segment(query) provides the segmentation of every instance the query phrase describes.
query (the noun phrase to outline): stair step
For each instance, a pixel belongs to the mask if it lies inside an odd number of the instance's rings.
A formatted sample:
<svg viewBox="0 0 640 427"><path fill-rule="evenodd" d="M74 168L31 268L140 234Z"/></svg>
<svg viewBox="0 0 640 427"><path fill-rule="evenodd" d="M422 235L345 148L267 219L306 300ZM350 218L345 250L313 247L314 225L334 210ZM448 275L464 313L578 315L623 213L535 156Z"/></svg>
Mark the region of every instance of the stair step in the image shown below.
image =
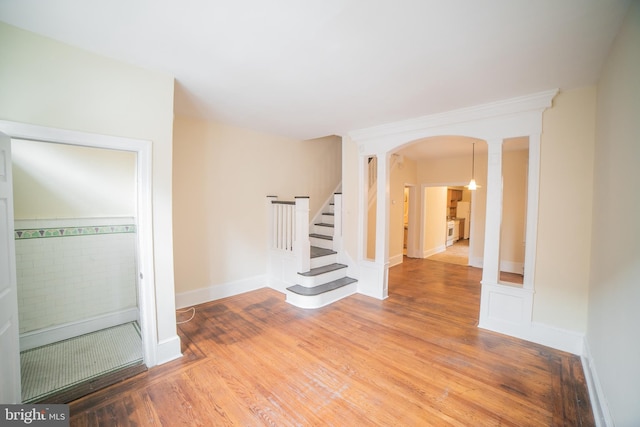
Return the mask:
<svg viewBox="0 0 640 427"><path fill-rule="evenodd" d="M314 268L307 272L301 273L297 273L300 275L306 277L312 277L320 275L329 272L345 268L347 268L347 265L337 263L333 263L325 266Z"/></svg>
<svg viewBox="0 0 640 427"><path fill-rule="evenodd" d="M311 246L311 250L310 255L311 258L316 258L331 255L337 254L338 253L330 249L327 249L315 246Z"/></svg>
<svg viewBox="0 0 640 427"><path fill-rule="evenodd" d="M333 237L331 236L319 234L313 233L309 234L309 237L312 237L325 240L333 240Z"/></svg>
<svg viewBox="0 0 640 427"><path fill-rule="evenodd" d="M296 285L286 288L290 291L299 295L308 296L316 296L348 285L357 281L358 280L349 277L345 277L340 279L310 288L305 287L300 285Z"/></svg>
<svg viewBox="0 0 640 427"><path fill-rule="evenodd" d="M316 223L313 225L325 227L329 227L334 228L335 226L334 224L326 223Z"/></svg>
<svg viewBox="0 0 640 427"><path fill-rule="evenodd" d="M322 215L334 216L335 214L332 212L326 212L322 213Z"/></svg>

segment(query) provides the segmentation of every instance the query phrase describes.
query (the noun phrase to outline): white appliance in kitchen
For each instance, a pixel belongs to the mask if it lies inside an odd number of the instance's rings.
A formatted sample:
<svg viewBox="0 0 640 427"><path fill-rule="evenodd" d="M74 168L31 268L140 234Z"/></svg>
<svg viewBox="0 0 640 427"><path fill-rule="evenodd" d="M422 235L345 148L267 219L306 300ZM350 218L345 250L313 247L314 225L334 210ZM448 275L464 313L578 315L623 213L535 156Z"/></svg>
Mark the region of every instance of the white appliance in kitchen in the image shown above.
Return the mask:
<svg viewBox="0 0 640 427"><path fill-rule="evenodd" d="M453 245L455 238L455 221L451 220L448 220L447 222L446 247Z"/></svg>
<svg viewBox="0 0 640 427"><path fill-rule="evenodd" d="M464 235L459 237L466 239L470 238L469 237L470 223L470 202L462 201L457 201L456 218L459 219L465 219L464 224Z"/></svg>

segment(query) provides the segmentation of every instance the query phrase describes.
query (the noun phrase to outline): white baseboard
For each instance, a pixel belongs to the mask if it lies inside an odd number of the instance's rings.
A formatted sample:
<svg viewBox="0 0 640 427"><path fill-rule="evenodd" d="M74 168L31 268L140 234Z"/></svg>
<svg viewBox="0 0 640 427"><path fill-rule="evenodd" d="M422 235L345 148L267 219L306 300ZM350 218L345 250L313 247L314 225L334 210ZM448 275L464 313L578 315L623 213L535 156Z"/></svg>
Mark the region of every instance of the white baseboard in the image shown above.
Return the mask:
<svg viewBox="0 0 640 427"><path fill-rule="evenodd" d="M471 257L470 255L469 260L469 266L475 267L478 268L483 268L483 258L481 257Z"/></svg>
<svg viewBox="0 0 640 427"><path fill-rule="evenodd" d="M171 338L159 341L156 348L156 365L160 365L169 362L178 358L182 357L180 345L180 338L176 335Z"/></svg>
<svg viewBox="0 0 640 427"><path fill-rule="evenodd" d="M590 348L588 343L588 339L585 336L584 343L584 350L581 358L586 380L595 421L597 427L613 426L614 424L599 378L597 374L595 363L591 354Z"/></svg>
<svg viewBox="0 0 640 427"><path fill-rule="evenodd" d="M534 322L530 324L518 324L493 318L489 318L482 321L479 327L532 342L547 346L552 348L581 356L584 351L584 334Z"/></svg>
<svg viewBox="0 0 640 427"><path fill-rule="evenodd" d="M176 307L178 309L192 306L219 299L237 295L247 292L262 288L267 286L267 280L266 275L260 275L249 278L217 285L213 285L208 287L179 293L176 293Z"/></svg>
<svg viewBox="0 0 640 427"><path fill-rule="evenodd" d="M138 308L132 308L116 312L55 326L20 334L20 351L23 351L49 344L114 326L130 322L139 320Z"/></svg>
<svg viewBox="0 0 640 427"><path fill-rule="evenodd" d="M403 254L397 254L399 255L395 255L389 258L389 267L392 267L397 265L402 264L403 260Z"/></svg>
<svg viewBox="0 0 640 427"><path fill-rule="evenodd" d="M500 264L500 271L511 273L519 274L523 274L524 272L524 263L522 262L506 261L501 261Z"/></svg>
<svg viewBox="0 0 640 427"><path fill-rule="evenodd" d="M427 258L438 253L445 252L446 250L446 245L442 245L440 246L428 249L424 251L423 250L422 258Z"/></svg>

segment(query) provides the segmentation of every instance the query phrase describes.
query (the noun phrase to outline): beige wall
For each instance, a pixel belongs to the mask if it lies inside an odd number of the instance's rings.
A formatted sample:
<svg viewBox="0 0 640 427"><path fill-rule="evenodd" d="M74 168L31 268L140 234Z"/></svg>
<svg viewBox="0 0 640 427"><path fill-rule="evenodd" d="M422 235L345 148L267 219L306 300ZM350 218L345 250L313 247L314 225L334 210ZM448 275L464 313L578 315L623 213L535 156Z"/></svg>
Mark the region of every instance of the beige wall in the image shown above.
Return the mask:
<svg viewBox="0 0 640 427"><path fill-rule="evenodd" d="M605 64L598 86L597 126L595 154L593 220L590 265L587 341L591 351L592 361L606 398L613 423L618 426L638 425L640 418L640 333L638 329L640 322L640 247L638 241L640 237L640 193L636 187L640 180L640 86L638 79L640 72L640 1L632 3L630 11ZM587 264L583 268L588 271Z"/></svg>
<svg viewBox="0 0 640 427"><path fill-rule="evenodd" d="M181 117L175 119L174 142L174 225L176 288L177 293L223 284L227 284L265 274L267 259L266 195L276 195L281 200L292 200L296 196L310 196L311 217L315 214L340 183L342 166L341 159L341 141L338 136L306 141L301 141L252 131L223 124Z"/></svg>
<svg viewBox="0 0 640 427"><path fill-rule="evenodd" d="M588 289L588 268L590 261L591 222L596 93L595 86L559 93L554 100L553 107L544 112L541 146L541 155L537 252L535 272L535 291L533 317L534 321L564 329L584 333L586 328Z"/></svg>
<svg viewBox="0 0 640 427"><path fill-rule="evenodd" d="M14 201L14 215L16 220L27 219L82 218L136 216L136 154L131 152L13 139L12 146Z"/></svg>
<svg viewBox="0 0 640 427"><path fill-rule="evenodd" d="M447 187L424 187L423 196L423 210L425 214L423 219L424 223L423 228L424 230L423 243L424 252L431 254L443 247L445 244L447 232L446 224L447 204Z"/></svg>
<svg viewBox="0 0 640 427"><path fill-rule="evenodd" d="M359 158L357 145L347 136L342 136L342 180L343 202L343 248L347 256L354 261L358 261L358 240L359 226L358 221L359 199L358 186Z"/></svg>
<svg viewBox="0 0 640 427"><path fill-rule="evenodd" d="M505 268L501 267L501 271L510 271L516 273L523 273L522 266L524 262L525 250L526 198L527 194L528 150L509 151L507 147L509 143L505 142L503 157L503 208L501 228L500 257L502 263L515 264L514 266Z"/></svg>
<svg viewBox="0 0 640 427"><path fill-rule="evenodd" d="M79 49L0 23L0 50L2 57L0 64L0 119L65 129L148 140L153 141L153 203L155 284L158 315L158 340L162 341L174 338L176 333L174 307L172 221L171 213L172 197L171 191L172 179L171 171L173 104L173 92L174 82L172 76L135 67Z"/></svg>

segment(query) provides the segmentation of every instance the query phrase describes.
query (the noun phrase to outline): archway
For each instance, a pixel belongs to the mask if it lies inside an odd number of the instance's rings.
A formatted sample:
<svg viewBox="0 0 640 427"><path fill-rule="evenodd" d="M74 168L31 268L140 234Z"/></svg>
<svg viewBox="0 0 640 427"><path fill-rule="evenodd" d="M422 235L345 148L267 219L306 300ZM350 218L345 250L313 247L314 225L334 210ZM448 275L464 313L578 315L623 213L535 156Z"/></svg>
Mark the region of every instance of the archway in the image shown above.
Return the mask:
<svg viewBox="0 0 640 427"><path fill-rule="evenodd" d="M543 111L550 106L557 89L532 95L455 111L352 132L348 135L358 146L359 161L363 165L363 159L373 156L377 157L376 245L375 258L372 262L359 257L362 284L360 292L381 299L388 297L389 239L389 210L390 204L389 179L392 154L405 145L420 139L444 135L457 135L484 140L487 144L486 212L484 224L483 269L480 315L480 327L517 336L522 335L523 328L531 325L534 285L533 268L535 264L540 144ZM526 216L526 241L523 285L515 286L500 283L500 242L502 207L502 159L503 141L519 137L528 137L529 145ZM360 167L359 192L362 207L364 175ZM360 209L358 223L365 223L364 212Z"/></svg>

